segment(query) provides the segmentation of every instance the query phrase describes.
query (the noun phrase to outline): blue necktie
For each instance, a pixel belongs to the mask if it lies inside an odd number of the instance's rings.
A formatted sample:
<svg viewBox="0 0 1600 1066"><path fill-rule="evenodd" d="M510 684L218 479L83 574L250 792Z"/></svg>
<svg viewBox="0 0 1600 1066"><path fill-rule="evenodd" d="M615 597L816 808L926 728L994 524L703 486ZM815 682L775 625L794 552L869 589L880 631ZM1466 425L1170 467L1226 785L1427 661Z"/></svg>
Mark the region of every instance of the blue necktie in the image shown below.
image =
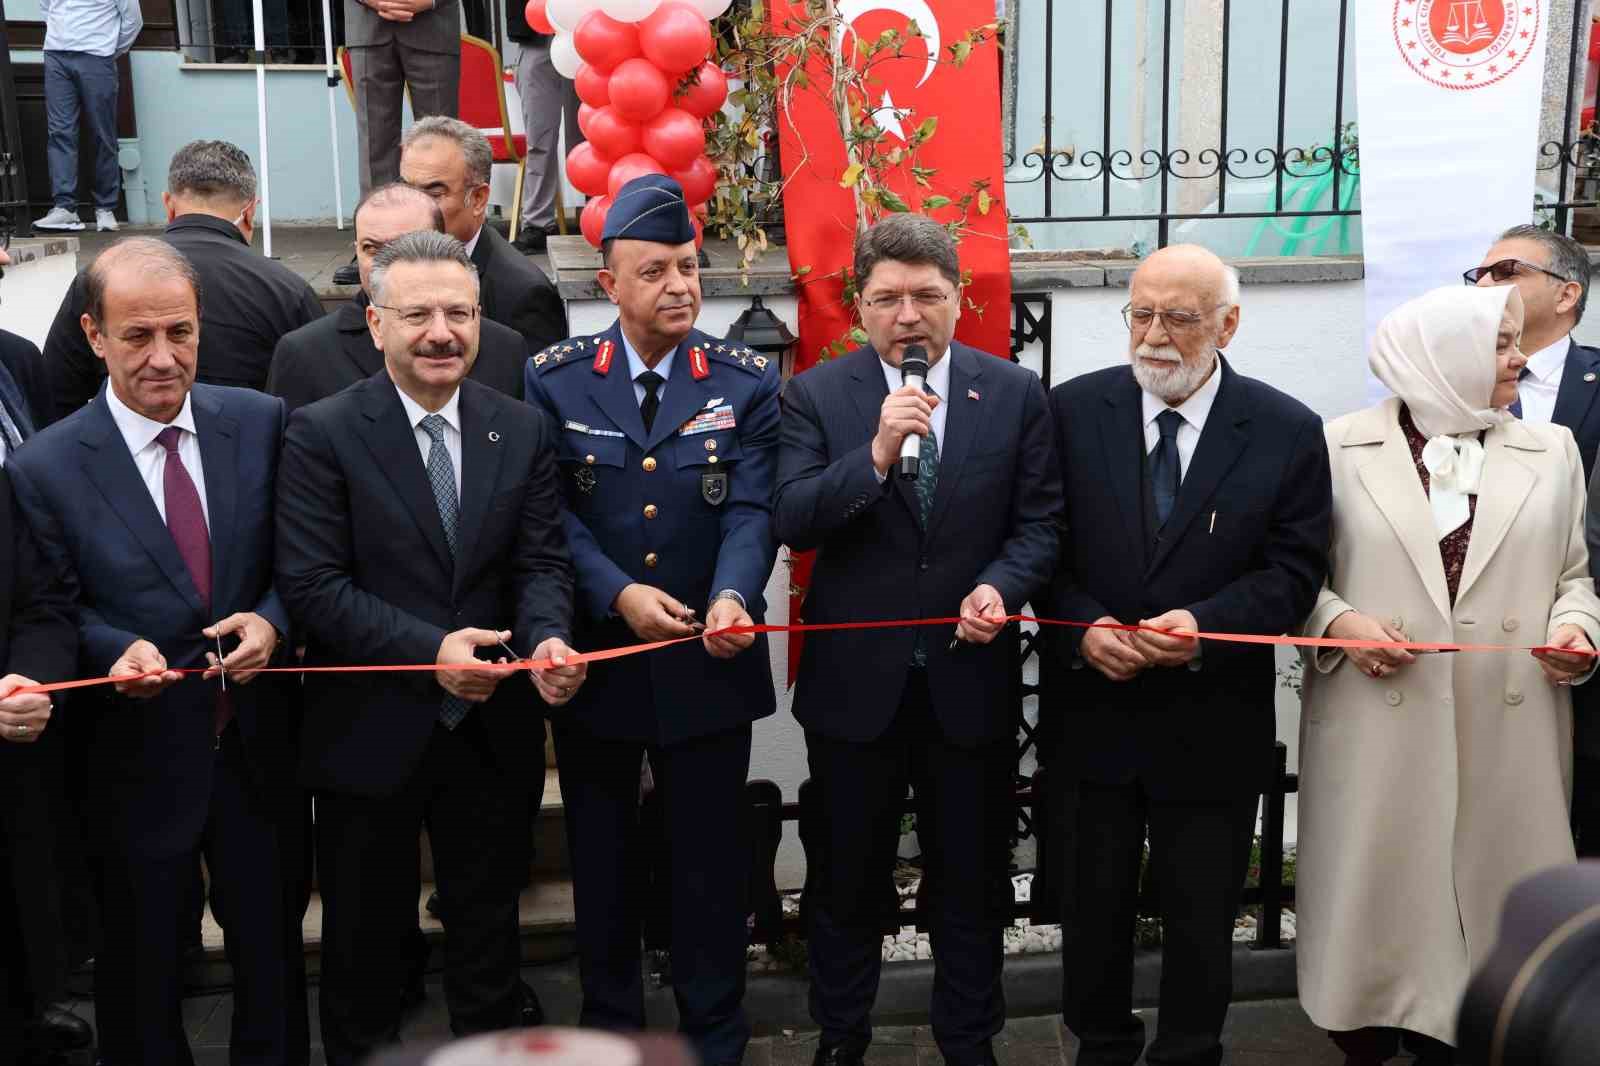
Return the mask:
<svg viewBox="0 0 1600 1066"><path fill-rule="evenodd" d="M420 426L431 439L426 465L427 474L434 494L448 548L453 558L457 545L457 528L459 505L453 466L444 435L446 421L439 414L430 414L421 419ZM449 730L455 729L471 709L471 703L447 692L443 699L438 716L439 721Z"/></svg>
<svg viewBox="0 0 1600 1066"><path fill-rule="evenodd" d="M1165 524L1172 510L1181 485L1181 467L1176 436L1185 419L1176 411L1170 409L1160 413L1156 418L1160 439L1147 457L1151 490L1156 512L1156 528L1158 532Z"/></svg>

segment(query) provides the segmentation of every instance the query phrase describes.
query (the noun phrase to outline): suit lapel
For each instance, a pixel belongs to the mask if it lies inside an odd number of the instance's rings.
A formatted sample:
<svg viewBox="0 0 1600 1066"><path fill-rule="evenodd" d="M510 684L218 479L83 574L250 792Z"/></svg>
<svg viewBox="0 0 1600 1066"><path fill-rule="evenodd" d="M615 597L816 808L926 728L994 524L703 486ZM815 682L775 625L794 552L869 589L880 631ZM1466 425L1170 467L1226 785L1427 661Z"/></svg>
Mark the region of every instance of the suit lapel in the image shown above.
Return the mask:
<svg viewBox="0 0 1600 1066"><path fill-rule="evenodd" d="M1206 501L1210 499L1249 443L1249 433L1244 427L1251 417L1231 370L1219 353L1217 372L1223 375L1216 398L1208 415L1167 523L1162 528L1150 566L1152 572L1168 557Z"/></svg>
<svg viewBox="0 0 1600 1066"><path fill-rule="evenodd" d="M460 396L460 413L462 428L462 486L458 526L458 547L455 574L456 590L460 590L495 488L501 463L502 448L498 432L493 432L497 413L497 408L483 402L483 395L463 383Z"/></svg>
<svg viewBox="0 0 1600 1066"><path fill-rule="evenodd" d="M495 314L496 307L491 285L491 280L493 272L489 269L494 255L494 242L498 236L494 228L486 223L481 229L470 258L477 270L480 281L480 300L483 316L497 321Z"/></svg>
<svg viewBox="0 0 1600 1066"><path fill-rule="evenodd" d="M180 553L137 468L105 400L106 385L102 385L101 394L92 405L92 413L80 435L85 451L81 465L86 477L96 488L143 548L157 563L177 591L199 611L201 599Z"/></svg>
<svg viewBox="0 0 1600 1066"><path fill-rule="evenodd" d="M370 377L383 368L383 353L373 344L366 320L365 312L369 302L364 292L354 300L346 302L337 312L336 327L341 336L343 354L350 360L362 379Z"/></svg>
<svg viewBox="0 0 1600 1066"><path fill-rule="evenodd" d="M647 437L633 383L619 323L615 323L603 336L602 340L610 340L614 346L609 368L598 388L588 391L591 397L617 428L642 449L646 449Z"/></svg>
<svg viewBox="0 0 1600 1066"><path fill-rule="evenodd" d="M447 574L453 572L454 562L446 542L437 503L420 454L413 427L409 424L397 390L387 374L383 373L368 379L364 386L363 413L366 419L362 434L379 468L394 487Z"/></svg>
<svg viewBox="0 0 1600 1066"><path fill-rule="evenodd" d="M1567 427L1576 435L1590 412L1600 386L1596 383L1600 375L1600 354L1569 341L1570 345L1563 370L1561 382L1551 421Z"/></svg>
<svg viewBox="0 0 1600 1066"><path fill-rule="evenodd" d="M1440 615L1447 620L1451 615L1447 584L1430 504L1417 473L1411 451L1397 417L1398 403L1391 403L1384 406L1388 423L1381 447L1375 457L1360 468L1359 475L1363 486L1398 538Z"/></svg>
<svg viewBox="0 0 1600 1066"><path fill-rule="evenodd" d="M221 605L230 601L227 566L232 560L236 506L238 459L237 422L223 413L221 400L201 386L195 386L191 394L206 491L212 570L212 614L221 617Z"/></svg>
<svg viewBox="0 0 1600 1066"><path fill-rule="evenodd" d="M876 434L883 402L889 391L883 372L881 358L872 346L866 345L850 358L854 361L850 370L852 381L851 395L860 417L865 439L869 442ZM891 492L908 510L914 518L918 514L912 489L899 478L895 469L891 467L888 477L892 481Z"/></svg>
<svg viewBox="0 0 1600 1066"><path fill-rule="evenodd" d="M1124 526L1124 543L1137 546L1141 563L1145 560L1147 535L1144 528L1141 467L1145 461L1139 388L1130 370L1116 388L1105 394L1105 405L1100 411L1101 440L1106 467L1104 484L1114 498Z"/></svg>
<svg viewBox="0 0 1600 1066"><path fill-rule="evenodd" d="M981 409L969 390L982 376L982 359L989 358L952 342L946 356L951 362L948 395L940 399L947 405L944 439L939 441L939 467L933 507L925 536L931 538L940 526L960 481L961 471L977 432Z"/></svg>
<svg viewBox="0 0 1600 1066"><path fill-rule="evenodd" d="M705 338L696 333L692 333L676 348L670 377L652 428L648 436L645 451L652 451L662 442L677 432L680 427L705 406L706 401L716 395L716 385L713 377L697 380L693 376L688 353L691 348L707 343Z"/></svg>
<svg viewBox="0 0 1600 1066"><path fill-rule="evenodd" d="M1492 427L1485 437L1485 460L1481 483L1493 489L1478 494L1470 538L1455 602L1461 602L1474 582L1483 572L1507 534L1513 521L1536 484L1537 474L1514 452L1513 444L1531 436L1520 423Z"/></svg>

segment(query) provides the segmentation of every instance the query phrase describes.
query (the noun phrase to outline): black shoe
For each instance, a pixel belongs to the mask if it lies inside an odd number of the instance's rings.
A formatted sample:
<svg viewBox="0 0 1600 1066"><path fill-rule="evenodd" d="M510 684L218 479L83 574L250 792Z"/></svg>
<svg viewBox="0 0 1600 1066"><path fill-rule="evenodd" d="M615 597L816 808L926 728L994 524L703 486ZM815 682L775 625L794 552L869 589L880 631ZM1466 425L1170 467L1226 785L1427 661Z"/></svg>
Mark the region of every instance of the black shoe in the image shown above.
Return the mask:
<svg viewBox="0 0 1600 1066"><path fill-rule="evenodd" d="M534 989L524 980L519 980L521 999L521 1025L528 1028L540 1026L545 1023L545 1013Z"/></svg>
<svg viewBox="0 0 1600 1066"><path fill-rule="evenodd" d="M440 898L438 892L434 891L429 896L425 903L425 908L429 914L436 918L442 919Z"/></svg>
<svg viewBox="0 0 1600 1066"><path fill-rule="evenodd" d="M812 1066L863 1066L863 1053L838 1046L819 1045L812 1061Z"/></svg>
<svg viewBox="0 0 1600 1066"><path fill-rule="evenodd" d="M94 1032L87 1022L73 1013L68 1002L49 1004L38 1016L27 1020L24 1031L24 1046L36 1051L55 1054L90 1048L94 1039Z"/></svg>
<svg viewBox="0 0 1600 1066"><path fill-rule="evenodd" d="M527 255L544 253L547 249L547 242L550 235L545 229L529 226L521 229L518 234L517 238L513 243L513 247L523 254Z"/></svg>
<svg viewBox="0 0 1600 1066"><path fill-rule="evenodd" d="M332 281L335 285L359 286L361 282L358 263L353 256L351 261L335 270Z"/></svg>

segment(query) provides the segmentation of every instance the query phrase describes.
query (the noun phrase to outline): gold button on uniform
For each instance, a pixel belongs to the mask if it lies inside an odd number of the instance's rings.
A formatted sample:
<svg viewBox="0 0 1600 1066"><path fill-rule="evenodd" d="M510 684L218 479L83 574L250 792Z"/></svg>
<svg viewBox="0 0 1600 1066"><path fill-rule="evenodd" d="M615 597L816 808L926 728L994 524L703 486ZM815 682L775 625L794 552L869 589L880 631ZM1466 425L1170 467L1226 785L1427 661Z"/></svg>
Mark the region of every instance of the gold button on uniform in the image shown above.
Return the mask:
<svg viewBox="0 0 1600 1066"><path fill-rule="evenodd" d="M715 464L719 462L719 457L715 455L711 455L707 457L710 464Z"/></svg>
<svg viewBox="0 0 1600 1066"><path fill-rule="evenodd" d="M715 451L717 448L717 443L715 439L706 439L704 446L707 451Z"/></svg>
<svg viewBox="0 0 1600 1066"><path fill-rule="evenodd" d="M652 472L657 468L657 463L654 457L646 457L642 463L642 467L645 472Z"/></svg>
<svg viewBox="0 0 1600 1066"><path fill-rule="evenodd" d="M652 568L656 567L658 561L658 557L656 553L652 552L646 554L644 558L644 563L648 568Z"/></svg>
<svg viewBox="0 0 1600 1066"><path fill-rule="evenodd" d="M655 504L647 504L642 511L646 519L652 519L657 518L658 510Z"/></svg>
<svg viewBox="0 0 1600 1066"><path fill-rule="evenodd" d="M584 459L584 462L588 465L594 465L596 461L596 457L592 454L587 454Z"/></svg>

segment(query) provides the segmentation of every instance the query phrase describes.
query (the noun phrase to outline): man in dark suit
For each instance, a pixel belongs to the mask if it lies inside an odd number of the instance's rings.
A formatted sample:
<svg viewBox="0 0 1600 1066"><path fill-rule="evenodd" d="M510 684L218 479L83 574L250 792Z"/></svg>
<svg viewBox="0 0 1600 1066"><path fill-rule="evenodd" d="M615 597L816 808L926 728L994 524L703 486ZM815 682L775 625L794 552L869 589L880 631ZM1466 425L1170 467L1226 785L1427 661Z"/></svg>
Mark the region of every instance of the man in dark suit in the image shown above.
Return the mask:
<svg viewBox="0 0 1600 1066"><path fill-rule="evenodd" d="M564 129L568 153L584 139L576 121L579 104L573 80L562 76L552 65L550 54L554 35L533 30L526 20L525 5L513 0L505 0L505 36L519 45L516 81L526 134L522 204L517 205L521 223L514 247L525 254L546 252L548 237L557 232L556 213L557 193L562 177L564 159L560 139Z"/></svg>
<svg viewBox="0 0 1600 1066"><path fill-rule="evenodd" d="M564 305L553 283L531 260L511 246L494 227L485 224L493 152L483 133L459 120L438 116L417 122L405 132L400 162L401 179L431 195L444 214L446 231L465 245L481 279L481 299L484 317L514 329L525 338L529 352L538 352L567 335Z"/></svg>
<svg viewBox="0 0 1600 1066"><path fill-rule="evenodd" d="M444 231L443 217L436 203L421 190L396 182L370 190L356 207L353 224L362 291L334 312L286 335L278 342L264 390L285 400L290 412L371 377L384 367L384 355L375 345L365 319L370 300L369 282L372 259L388 242L414 230ZM529 354L520 335L499 323L481 320L480 351L468 377L520 400L523 390L523 371Z"/></svg>
<svg viewBox="0 0 1600 1066"><path fill-rule="evenodd" d="M1062 464L1066 504L1061 563L1048 600L1050 617L1073 622L1140 624L1141 631L1064 630L1058 640L1060 744L1052 765L1077 792L1075 881L1063 912L1064 1020L1081 1042L1081 1066L1132 1066L1144 1050L1144 1025L1131 1011L1133 948L1142 853L1148 832L1150 875L1159 898L1164 940L1159 1024L1150 1063L1217 1066L1231 985L1232 931L1249 855L1257 802L1272 767L1276 678L1271 647L1201 642L1186 634L1211 631L1275 634L1294 630L1308 614L1325 576L1332 492L1321 420L1303 404L1233 371L1219 353L1239 324L1237 276L1209 251L1178 245L1154 254L1134 273L1128 308L1131 364L1083 375L1052 390L1050 402Z"/></svg>
<svg viewBox="0 0 1600 1066"><path fill-rule="evenodd" d="M323 316L322 306L307 283L283 264L264 258L250 248L256 207L256 177L250 159L241 149L225 141L194 141L180 148L170 163L167 190L163 195L168 223L163 237L192 262L205 282L201 315L204 328L196 378L201 383L260 389L265 382L274 347L283 335ZM85 308L85 277L81 272L67 293L46 338L44 357L54 401L46 422L63 418L88 402L100 388L107 370L91 349L79 323Z"/></svg>
<svg viewBox="0 0 1600 1066"><path fill-rule="evenodd" d="M94 402L43 431L7 463L16 496L41 549L67 574L78 605L81 671L88 676L129 676L97 699L76 701L73 713L93 716L91 819L99 835L106 928L96 967L97 1019L106 1063L192 1062L181 1017L180 932L198 852L206 858L212 902L236 981L231 1053L237 1063L305 1063L308 1053L299 922L289 916L289 890L300 854L292 747L276 678L258 678L290 633L288 616L272 586L274 479L285 414L281 402L248 390L193 384L200 336L199 279L192 264L166 241L132 237L103 251L86 273L83 330L108 369L108 382ZM204 677L184 681L180 670L202 670Z"/></svg>
<svg viewBox="0 0 1600 1066"><path fill-rule="evenodd" d="M539 413L465 377L477 353L477 278L461 244L446 235L420 230L391 241L373 260L368 323L386 366L366 382L296 411L287 435L278 488L278 587L308 636L306 663L438 664L433 674L306 675L303 773L317 793L317 861L323 904L321 1029L330 1065L354 1064L398 1037L399 1001L393 991L406 929L415 922L419 831L427 824L443 906L446 999L456 1034L511 1027L520 1021L518 897L529 867L527 768L543 751L543 722L523 677L498 668L466 669L481 648L497 659L514 644L516 655L542 660L570 656L571 572L561 529L552 428ZM550 704L565 703L583 680L581 664L535 668L537 691Z"/></svg>
<svg viewBox="0 0 1600 1066"><path fill-rule="evenodd" d="M693 329L701 300L692 223L678 184L654 174L626 185L606 223L601 281L620 317L603 335L566 340L536 355L528 364L527 397L559 425L567 530L576 568L581 646L599 648L694 635L700 611L710 632L759 621L776 550L770 512L779 420L777 366L761 356ZM584 1026L636 1030L646 1024L639 952L645 893L637 872L647 863L639 811L640 761L647 753L665 823L673 979L682 1030L707 1066L740 1063L751 1031L742 1004L746 970L748 845L743 815L753 722L776 708L765 639L751 634L723 634L606 665L567 713L551 716L575 883Z"/></svg>
<svg viewBox="0 0 1600 1066"><path fill-rule="evenodd" d="M959 311L961 271L953 242L941 225L918 215L892 215L860 237L855 251L858 309L871 343L794 378L785 390L776 515L778 537L796 550L819 549L803 609L806 623L961 616L959 625L873 629L813 635L805 642L792 706L806 733L811 783L819 789L824 835L810 903L811 1009L822 1031L817 1064L859 1063L872 1035L869 1016L877 988L885 894L909 782L917 794L925 905L936 967L930 1018L945 1061L962 1066L994 1062L991 1040L1004 1023L1001 931L1011 904L1007 867L1012 819L1014 632L1004 622L1045 585L1056 559L1060 487L1042 383L1029 371L951 340ZM927 351L928 393L902 382L901 363L913 346ZM895 463L908 433L921 437L917 477L898 477Z"/></svg>
<svg viewBox="0 0 1600 1066"><path fill-rule="evenodd" d="M344 42L349 50L357 120L359 186L363 194L374 187L398 180L402 113L408 92L414 118L457 114L459 103L461 6L458 0L344 0Z"/></svg>
<svg viewBox="0 0 1600 1066"><path fill-rule="evenodd" d="M1600 349L1581 345L1571 336L1586 308L1591 272L1587 248L1570 237L1531 225L1519 225L1507 230L1485 254L1479 266L1464 273L1468 282L1480 285L1514 284L1522 297L1526 316L1520 348L1529 355L1518 382L1518 400L1510 409L1524 420L1564 424L1576 438L1586 475L1592 479L1600 435ZM1600 691L1584 685L1573 689L1576 714L1572 821L1579 858L1600 857L1600 699ZM1600 578L1600 557L1591 549L1591 569ZM1597 517L1590 513L1591 529Z"/></svg>

